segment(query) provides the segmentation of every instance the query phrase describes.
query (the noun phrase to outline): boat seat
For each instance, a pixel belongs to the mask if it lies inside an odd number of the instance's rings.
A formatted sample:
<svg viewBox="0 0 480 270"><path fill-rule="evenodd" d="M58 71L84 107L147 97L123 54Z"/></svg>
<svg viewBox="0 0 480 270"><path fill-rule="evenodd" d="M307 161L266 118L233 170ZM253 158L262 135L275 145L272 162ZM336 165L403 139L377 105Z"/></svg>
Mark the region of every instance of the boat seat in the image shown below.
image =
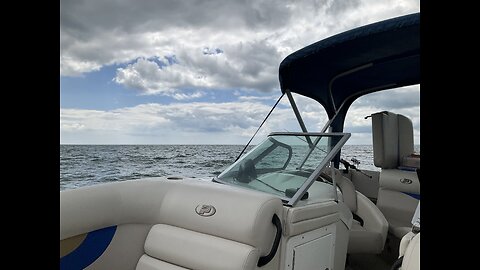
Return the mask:
<svg viewBox="0 0 480 270"><path fill-rule="evenodd" d="M400 270L420 270L420 232L416 234L410 231L403 237L400 244L399 253L399 258L403 257L401 265Z"/></svg>
<svg viewBox="0 0 480 270"><path fill-rule="evenodd" d="M385 111L372 114L372 131L373 143L374 165L381 168L379 176L379 185L378 196L376 204L387 220L389 224L389 232L400 239L411 230L411 221L420 197L420 183L415 170L419 167L420 159L418 155L414 154L413 125L410 119L403 115Z"/></svg>
<svg viewBox="0 0 480 270"><path fill-rule="evenodd" d="M226 239L177 227L164 224L158 224L153 226L148 235L145 244L145 253L140 259L136 269L140 270L161 269L254 269L258 261L259 255L259 250L249 245Z"/></svg>
<svg viewBox="0 0 480 270"><path fill-rule="evenodd" d="M347 252L351 254L356 253L361 253L376 254L381 253L384 247L387 236L388 228L388 223L385 217L373 202L365 196L356 190L352 182L346 177L342 175L340 171L335 170L336 178L336 182L342 193L343 201L350 209L354 217L351 227Z"/></svg>
<svg viewBox="0 0 480 270"><path fill-rule="evenodd" d="M249 269L256 269L260 258L269 254L272 249L277 230L272 221L275 214L281 221L282 215L282 202L278 197L263 193L250 191L215 183L209 183L200 185L180 185L171 190L165 195L159 210L163 222L152 226L145 240L144 251L136 267L137 270L172 269L192 269L205 270L236 269L240 270Z"/></svg>

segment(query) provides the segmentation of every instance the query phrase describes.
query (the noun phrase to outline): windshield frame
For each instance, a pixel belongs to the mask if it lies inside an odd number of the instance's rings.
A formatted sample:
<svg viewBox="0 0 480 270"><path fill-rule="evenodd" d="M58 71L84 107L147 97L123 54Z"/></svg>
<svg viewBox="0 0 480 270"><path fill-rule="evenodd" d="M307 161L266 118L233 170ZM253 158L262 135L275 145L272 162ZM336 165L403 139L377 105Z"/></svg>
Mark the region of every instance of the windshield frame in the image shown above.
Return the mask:
<svg viewBox="0 0 480 270"><path fill-rule="evenodd" d="M225 172L228 171L238 163L242 162L246 157L258 147L263 144L267 140L269 140L271 136L306 136L329 137L340 137L338 141L335 145L316 167L312 173L298 189L296 193L291 197L276 195L281 198L285 205L290 206L294 206L304 195L310 187L320 175L323 170L332 160L350 137L352 135L349 133L336 133L328 132L330 133L308 132L273 132L268 135L266 139L257 145L247 153L243 155L235 162L229 166L219 175L214 177L213 181L224 184L231 185L252 190L252 189L233 184L229 182L223 180L218 177ZM336 185L332 185L335 195L336 193Z"/></svg>

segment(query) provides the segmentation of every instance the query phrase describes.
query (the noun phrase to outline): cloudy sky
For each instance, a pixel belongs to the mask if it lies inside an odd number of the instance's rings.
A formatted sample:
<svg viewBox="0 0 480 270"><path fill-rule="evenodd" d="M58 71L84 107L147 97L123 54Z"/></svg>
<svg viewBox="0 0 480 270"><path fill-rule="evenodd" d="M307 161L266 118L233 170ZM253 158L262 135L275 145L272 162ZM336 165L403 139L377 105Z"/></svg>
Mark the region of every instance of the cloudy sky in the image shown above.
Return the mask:
<svg viewBox="0 0 480 270"><path fill-rule="evenodd" d="M284 1L264 0L160 0L61 0L60 57L60 144L245 144L281 94L278 79L278 66L287 55L314 42L355 27L385 19L421 11L418 0L309 0ZM363 118L374 112L388 110L409 116L413 120L415 131L415 143L419 144L419 86L414 86L367 95L354 102L347 117L345 131L353 134L348 144L371 144L371 120ZM296 131L300 130L286 96L261 130L255 141L262 139L271 131ZM325 111L318 103L302 96L294 95L308 130L319 131L326 121Z"/></svg>

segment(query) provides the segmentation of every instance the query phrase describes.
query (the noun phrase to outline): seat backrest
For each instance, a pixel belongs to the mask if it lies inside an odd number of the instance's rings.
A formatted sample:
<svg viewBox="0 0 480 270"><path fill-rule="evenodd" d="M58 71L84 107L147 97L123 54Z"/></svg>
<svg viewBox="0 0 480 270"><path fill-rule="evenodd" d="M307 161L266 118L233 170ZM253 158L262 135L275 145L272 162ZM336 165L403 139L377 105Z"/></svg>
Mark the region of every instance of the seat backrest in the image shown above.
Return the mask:
<svg viewBox="0 0 480 270"><path fill-rule="evenodd" d="M348 251L350 253L380 253L383 249L387 235L388 223L384 216L374 203L361 193L355 190L355 185L337 169L334 170L336 182L342 192L343 201L350 209L353 215L353 219L357 219L358 225L352 225L349 238Z"/></svg>
<svg viewBox="0 0 480 270"><path fill-rule="evenodd" d="M342 192L343 201L349 208L352 212L352 213L356 213L357 209L357 196L356 192L355 187L351 181L346 177L342 175L340 171L337 169L334 170L335 174L335 179L338 186Z"/></svg>
<svg viewBox="0 0 480 270"><path fill-rule="evenodd" d="M137 266L137 270L146 269L177 269L172 266L177 266L189 269L207 270L212 269L254 269L262 256L269 254L277 231L271 220L275 214L281 219L283 211L282 201L277 197L263 193L251 191L219 184L201 184L177 185L166 194L159 210L163 223L154 225L151 229L145 241L145 253L140 260Z"/></svg>
<svg viewBox="0 0 480 270"><path fill-rule="evenodd" d="M414 153L413 126L412 121L404 115L394 113L386 111L376 113L372 114L372 131L373 143L374 165L383 169L397 168L400 165L404 158Z"/></svg>
<svg viewBox="0 0 480 270"><path fill-rule="evenodd" d="M412 121L403 115L393 113L386 111L372 114L372 126L373 146L374 162L375 166L382 168L379 177L379 187L376 205L382 212L389 222L389 230L396 236L400 238L410 229L410 221L414 212L420 196L420 185L417 175L412 169L419 165L419 157L414 155L413 126Z"/></svg>

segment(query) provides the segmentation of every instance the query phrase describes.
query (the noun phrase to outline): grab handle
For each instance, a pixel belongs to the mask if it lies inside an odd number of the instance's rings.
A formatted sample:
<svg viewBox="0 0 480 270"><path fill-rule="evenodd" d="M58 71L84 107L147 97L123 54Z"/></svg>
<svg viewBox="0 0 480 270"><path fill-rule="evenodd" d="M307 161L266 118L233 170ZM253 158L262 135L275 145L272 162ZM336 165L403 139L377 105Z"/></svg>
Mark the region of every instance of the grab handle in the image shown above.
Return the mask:
<svg viewBox="0 0 480 270"><path fill-rule="evenodd" d="M278 248L280 241L282 233L282 229L281 222L279 218L276 214L274 214L272 219L272 223L275 225L276 229L276 234L274 242L271 251L266 256L260 257L260 258L257 264L258 267L261 267L265 265L271 261L274 257Z"/></svg>

